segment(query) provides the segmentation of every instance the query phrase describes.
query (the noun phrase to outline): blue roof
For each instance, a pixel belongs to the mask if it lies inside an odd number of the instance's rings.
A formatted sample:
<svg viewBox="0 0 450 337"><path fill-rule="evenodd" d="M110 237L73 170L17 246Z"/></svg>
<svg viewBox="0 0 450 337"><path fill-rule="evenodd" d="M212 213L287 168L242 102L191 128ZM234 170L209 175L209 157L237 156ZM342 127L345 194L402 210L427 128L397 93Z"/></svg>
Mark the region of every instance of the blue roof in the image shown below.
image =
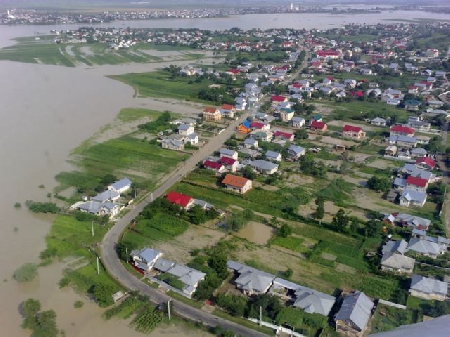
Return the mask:
<svg viewBox="0 0 450 337"><path fill-rule="evenodd" d="M251 122L247 120L246 120L242 122L242 125L247 128L251 128L250 127Z"/></svg>

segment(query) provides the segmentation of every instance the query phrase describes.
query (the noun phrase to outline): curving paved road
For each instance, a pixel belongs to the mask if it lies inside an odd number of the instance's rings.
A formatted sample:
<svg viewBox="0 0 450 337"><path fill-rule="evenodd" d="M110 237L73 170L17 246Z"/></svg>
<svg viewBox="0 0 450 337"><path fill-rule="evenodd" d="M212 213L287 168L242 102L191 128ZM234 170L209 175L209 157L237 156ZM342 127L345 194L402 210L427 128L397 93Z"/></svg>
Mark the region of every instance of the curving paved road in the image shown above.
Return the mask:
<svg viewBox="0 0 450 337"><path fill-rule="evenodd" d="M101 256L103 264L107 271L122 285L132 291L137 291L148 296L153 303L157 304L171 300L173 304L173 310L180 316L193 321L201 322L206 325L215 327L219 325L225 328L243 336L265 336L264 334L218 317L178 301L144 283L126 270L118 258L115 249L117 243L121 234L130 223L144 208L155 199L163 195L167 189L179 181L188 173L195 168L197 163L220 148L227 139L233 134L235 129L251 112L250 111L243 114L238 121L234 121L220 134L216 136L189 158L182 167L166 180L143 200L133 209L123 217L117 221L115 225L109 230L103 239L101 246Z"/></svg>

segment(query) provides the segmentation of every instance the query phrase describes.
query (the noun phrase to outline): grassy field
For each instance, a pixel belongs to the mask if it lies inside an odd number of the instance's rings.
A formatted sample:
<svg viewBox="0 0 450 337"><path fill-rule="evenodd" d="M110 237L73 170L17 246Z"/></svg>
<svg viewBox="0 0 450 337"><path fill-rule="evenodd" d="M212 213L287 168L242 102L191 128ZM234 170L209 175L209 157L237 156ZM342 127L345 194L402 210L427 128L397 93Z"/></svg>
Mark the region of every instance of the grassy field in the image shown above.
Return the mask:
<svg viewBox="0 0 450 337"><path fill-rule="evenodd" d="M401 325L406 325L415 323L420 322L421 316L416 310L408 309L399 309L392 307L387 306L380 304L377 308L371 324L372 328L371 333L377 333L391 330Z"/></svg>
<svg viewBox="0 0 450 337"><path fill-rule="evenodd" d="M136 183L140 189L150 190L166 174L170 172L181 162L186 159L188 155L173 151L163 149L157 145L151 145L146 141L136 138L133 133L99 143L95 139L114 126L108 125L97 135L83 143L73 151L71 161L77 168L76 171L59 173L56 178L60 184L58 192L68 187L76 187L79 193L95 193L94 189L99 186L101 179L107 174L112 174L118 177L126 176ZM147 116L154 121L161 113L156 111L141 109L123 109L117 117L118 123L129 123Z"/></svg>
<svg viewBox="0 0 450 337"><path fill-rule="evenodd" d="M111 50L106 43L82 44L56 44L54 41L55 36L41 36L37 37L32 37L16 38L17 44L4 48L0 50L0 60L6 60L27 63L40 63L52 65L60 65L69 67L73 67L78 64L93 65L112 65L128 63L139 63L160 62L165 58L143 52L142 50L171 51L180 53L170 57L177 59L196 60L202 58L204 54L191 52L188 48L182 47L162 46L146 44L138 44L128 49Z"/></svg>

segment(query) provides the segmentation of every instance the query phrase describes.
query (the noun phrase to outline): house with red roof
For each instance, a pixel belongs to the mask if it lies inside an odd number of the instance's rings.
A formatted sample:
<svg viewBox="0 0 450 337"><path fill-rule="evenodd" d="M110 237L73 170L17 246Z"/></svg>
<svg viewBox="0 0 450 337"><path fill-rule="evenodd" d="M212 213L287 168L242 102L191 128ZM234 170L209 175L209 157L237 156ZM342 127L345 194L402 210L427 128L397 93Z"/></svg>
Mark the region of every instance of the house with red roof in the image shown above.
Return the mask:
<svg viewBox="0 0 450 337"><path fill-rule="evenodd" d="M232 158L228 157L221 157L219 161L220 165L221 163L225 168L226 169L231 172L236 172L238 167L239 163L238 161Z"/></svg>
<svg viewBox="0 0 450 337"><path fill-rule="evenodd" d="M400 125L395 125L390 128L390 136L402 136L413 137L415 133L415 130L412 128Z"/></svg>
<svg viewBox="0 0 450 337"><path fill-rule="evenodd" d="M406 180L406 189L411 190L415 190L421 192L426 192L426 190L428 186L428 180L418 177L408 176L408 177Z"/></svg>
<svg viewBox="0 0 450 337"><path fill-rule="evenodd" d="M203 111L203 119L206 121L220 121L222 116L222 115L219 109L215 107L206 107Z"/></svg>
<svg viewBox="0 0 450 337"><path fill-rule="evenodd" d="M434 160L429 157L422 157L416 159L416 166L417 166L424 169L431 170L435 168L436 164Z"/></svg>
<svg viewBox="0 0 450 337"><path fill-rule="evenodd" d="M222 104L222 105L220 109L222 116L232 118L234 118L234 116L236 112L236 107L230 104Z"/></svg>
<svg viewBox="0 0 450 337"><path fill-rule="evenodd" d="M274 138L277 139L287 141L293 141L294 139L294 134L281 131L275 131L273 135Z"/></svg>
<svg viewBox="0 0 450 337"><path fill-rule="evenodd" d="M365 138L366 134L361 127L354 126L346 124L346 125L343 126L343 137L345 138L349 138L359 140Z"/></svg>
<svg viewBox="0 0 450 337"><path fill-rule="evenodd" d="M336 52L338 51L327 49L329 50L318 50L316 53L316 57L319 58L336 59L340 57L340 53Z"/></svg>
<svg viewBox="0 0 450 337"><path fill-rule="evenodd" d="M166 196L166 200L167 200L172 203L177 205L186 210L188 210L194 203L194 198L191 197L175 191L170 191Z"/></svg>
<svg viewBox="0 0 450 337"><path fill-rule="evenodd" d="M310 123L310 130L316 132L325 132L327 129L327 124L321 121L317 121L315 120Z"/></svg>
<svg viewBox="0 0 450 337"><path fill-rule="evenodd" d="M252 180L247 179L243 177L229 174L228 173L222 181L222 184L224 184L228 190L231 190L240 194L244 194L249 190L252 188Z"/></svg>
<svg viewBox="0 0 450 337"><path fill-rule="evenodd" d="M205 160L203 163L204 168L207 169L212 170L218 173L223 173L225 170L225 168L221 163L209 160Z"/></svg>
<svg viewBox="0 0 450 337"><path fill-rule="evenodd" d="M240 70L238 69L229 69L226 73L233 76L238 75L240 74Z"/></svg>
<svg viewBox="0 0 450 337"><path fill-rule="evenodd" d="M270 130L270 125L269 123L265 123L256 121L254 121L250 123L250 128L253 130Z"/></svg>
<svg viewBox="0 0 450 337"><path fill-rule="evenodd" d="M271 98L271 101L274 103L278 103L287 102L288 100L288 98L284 96L277 95L273 95Z"/></svg>

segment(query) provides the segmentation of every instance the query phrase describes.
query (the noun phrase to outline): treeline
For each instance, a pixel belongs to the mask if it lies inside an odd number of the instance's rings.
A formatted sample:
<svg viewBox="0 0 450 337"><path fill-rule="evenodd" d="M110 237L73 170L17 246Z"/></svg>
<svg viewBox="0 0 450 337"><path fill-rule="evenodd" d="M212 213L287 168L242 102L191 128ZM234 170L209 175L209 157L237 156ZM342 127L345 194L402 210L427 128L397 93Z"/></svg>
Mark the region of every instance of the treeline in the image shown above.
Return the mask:
<svg viewBox="0 0 450 337"><path fill-rule="evenodd" d="M156 120L152 121L142 124L138 125L138 129L152 132L156 132L163 131L167 129L172 129L172 125L170 124L171 118L170 112L166 111L159 116L158 116Z"/></svg>
<svg viewBox="0 0 450 337"><path fill-rule="evenodd" d="M25 203L29 210L35 213L49 213L56 214L60 212L60 209L55 203L51 202L35 202L31 200L27 200L26 203Z"/></svg>

